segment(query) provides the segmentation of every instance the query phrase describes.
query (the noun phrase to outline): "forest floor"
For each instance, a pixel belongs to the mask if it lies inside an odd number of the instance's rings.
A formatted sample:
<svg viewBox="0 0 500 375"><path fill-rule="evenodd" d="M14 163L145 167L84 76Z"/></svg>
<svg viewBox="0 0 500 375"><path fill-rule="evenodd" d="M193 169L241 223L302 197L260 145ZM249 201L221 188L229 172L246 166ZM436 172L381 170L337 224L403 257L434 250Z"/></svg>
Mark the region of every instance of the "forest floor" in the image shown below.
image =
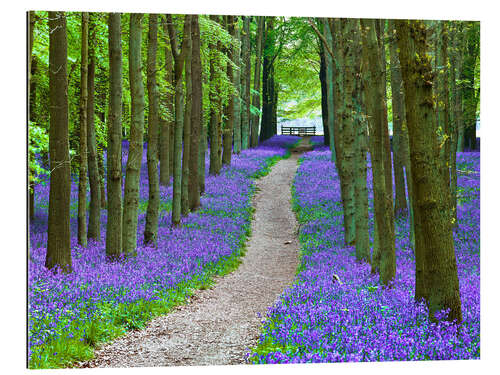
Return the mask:
<svg viewBox="0 0 500 375"><path fill-rule="evenodd" d="M117 367L210 365L245 364L249 350L257 345L263 319L267 314L268 309L276 302L283 290L293 282L299 262L299 243L297 237L297 222L291 207L291 185L297 169L297 162L302 152L312 149L308 138L304 138L293 150L290 158L279 161L266 176L256 181L257 191L253 198L254 216L251 226L252 234L247 243L246 252L238 269L228 275L216 278L212 288L195 292L184 305L179 306L170 313L151 320L145 329L131 331L111 343L103 345L95 350L95 359L80 364L80 367Z"/></svg>

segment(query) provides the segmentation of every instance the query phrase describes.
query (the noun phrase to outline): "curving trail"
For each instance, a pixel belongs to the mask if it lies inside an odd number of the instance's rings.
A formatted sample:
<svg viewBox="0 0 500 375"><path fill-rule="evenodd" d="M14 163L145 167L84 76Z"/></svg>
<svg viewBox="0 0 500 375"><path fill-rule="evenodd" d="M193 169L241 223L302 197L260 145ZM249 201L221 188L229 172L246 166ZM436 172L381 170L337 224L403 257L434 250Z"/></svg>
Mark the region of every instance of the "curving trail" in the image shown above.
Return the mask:
<svg viewBox="0 0 500 375"><path fill-rule="evenodd" d="M304 138L290 158L278 162L268 175L256 181L257 191L253 199L253 204L256 210L252 226L252 235L247 243L247 252L237 270L223 277L216 278L214 286L210 289L196 292L185 305L179 306L167 315L155 318L142 330L129 332L115 341L96 350L96 356L92 361L81 363L79 367L114 367L210 365L244 364L249 349L256 346L261 328L261 319L258 314L264 317L268 309L279 297L283 290L293 282L299 261L299 244L296 237L297 223L291 208L290 186L297 170L298 153L310 149L309 141Z"/></svg>

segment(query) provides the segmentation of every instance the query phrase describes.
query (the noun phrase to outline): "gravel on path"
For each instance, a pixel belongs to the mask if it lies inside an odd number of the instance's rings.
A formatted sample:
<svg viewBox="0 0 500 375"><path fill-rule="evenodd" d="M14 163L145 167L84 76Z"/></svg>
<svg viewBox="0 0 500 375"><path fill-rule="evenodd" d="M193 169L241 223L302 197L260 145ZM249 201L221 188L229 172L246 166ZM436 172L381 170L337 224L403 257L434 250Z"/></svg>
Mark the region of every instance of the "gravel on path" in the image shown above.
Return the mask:
<svg viewBox="0 0 500 375"><path fill-rule="evenodd" d="M251 226L252 234L247 243L247 250L238 269L222 277L216 277L214 286L210 289L196 291L185 304L177 307L167 315L155 318L142 330L131 331L112 342L96 349L94 360L82 363L78 367L137 367L245 364L249 349L256 346L260 334L262 319L266 316L268 308L276 302L283 290L293 282L299 262L299 243L297 237L297 224L295 216L291 209L291 194L290 189L297 167L298 153L292 153L291 158L278 161L269 174L256 181L257 191L253 198L255 213ZM309 144L307 139L300 145Z"/></svg>

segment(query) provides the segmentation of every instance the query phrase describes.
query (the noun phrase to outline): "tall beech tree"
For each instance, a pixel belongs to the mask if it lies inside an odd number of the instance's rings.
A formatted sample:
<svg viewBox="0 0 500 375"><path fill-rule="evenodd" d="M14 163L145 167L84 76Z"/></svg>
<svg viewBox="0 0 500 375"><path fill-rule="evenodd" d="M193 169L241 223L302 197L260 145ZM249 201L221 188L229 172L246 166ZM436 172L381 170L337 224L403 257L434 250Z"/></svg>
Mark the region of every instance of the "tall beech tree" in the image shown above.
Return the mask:
<svg viewBox="0 0 500 375"><path fill-rule="evenodd" d="M260 137L259 138L261 142L267 140L277 133L276 122L274 118L276 94L275 91L276 87L274 77L274 61L277 56L275 42L276 44L276 36L274 28L274 17L266 17L264 42L263 57L262 97L262 113L260 133Z"/></svg>
<svg viewBox="0 0 500 375"><path fill-rule="evenodd" d="M184 120L184 97L182 75L184 68L184 63L187 52L187 44L188 36L191 31L191 15L185 15L184 22L183 38L180 50L179 51L176 32L172 17L173 16L168 14L164 21L167 25L172 53L174 60L174 71L175 103L174 107L175 119L175 123L173 155L173 188L172 211L172 226L176 227L180 225L181 206L182 170L182 143Z"/></svg>
<svg viewBox="0 0 500 375"><path fill-rule="evenodd" d="M112 260L116 259L122 255L122 218L123 214L122 207L122 56L121 33L121 17L120 13L110 13L108 17L109 43L109 110L108 131L107 178L108 210L106 233L106 255L108 259Z"/></svg>
<svg viewBox="0 0 500 375"><path fill-rule="evenodd" d="M160 166L160 185L167 186L170 184L170 176L172 175L171 164L171 153L173 141L171 138L171 129L173 129L175 125L174 115L173 96L170 90L165 91L165 106L168 112L167 118L160 122L159 158ZM173 58L170 43L168 39L168 28L166 22L162 22L165 39L165 47L164 51L165 57L165 81L171 85L173 82Z"/></svg>
<svg viewBox="0 0 500 375"><path fill-rule="evenodd" d="M145 103L144 92L144 87L142 79L141 46L142 42L142 14L130 14L129 43L129 74L131 101L131 117L129 143L129 149L127 161L124 189L123 220L123 226L122 239L123 253L127 256L136 256L139 197L139 193L140 171L142 162L143 148L144 116Z"/></svg>
<svg viewBox="0 0 500 375"><path fill-rule="evenodd" d="M380 49L377 39L376 28L376 21L371 19L361 19L361 32L363 48L362 66L364 79L366 110L368 117L369 131L370 135L369 140L373 177L374 205L376 228L376 237L378 248L374 248L372 266L379 271L381 283L388 285L395 276L396 269L395 248L395 238L392 193L392 187L388 189L386 178L387 174L384 170L384 133L387 128L387 116L386 116L384 95L386 84L382 73L385 67L381 66Z"/></svg>
<svg viewBox="0 0 500 375"><path fill-rule="evenodd" d="M396 216L400 216L407 208L406 191L405 187L404 168L408 166L407 159L408 155L407 142L404 108L404 96L402 84L401 70L397 53L397 43L395 35L394 21L389 19L389 47L390 69L390 78L392 102L393 132L393 151L394 167L395 195L394 210Z"/></svg>
<svg viewBox="0 0 500 375"><path fill-rule="evenodd" d="M232 79L235 92L233 98L233 145L234 153L239 154L241 150L242 143L241 114L241 72L242 68L241 59L241 34L238 20L239 16L234 16L233 23L234 21L234 35L236 44L233 51L233 60L235 65L235 69L233 69L233 75Z"/></svg>
<svg viewBox="0 0 500 375"><path fill-rule="evenodd" d="M326 52L324 56L325 64L326 100L326 111L327 119L326 117L325 137L328 137L328 144L332 153L331 158L334 163L336 160L336 155L334 133L335 110L334 105L334 98L335 70L333 56ZM329 46L332 51L333 47L332 30L330 30L330 26L327 19L323 19L323 33L325 36L326 42Z"/></svg>
<svg viewBox="0 0 500 375"><path fill-rule="evenodd" d="M89 13L89 47L88 56L89 60L88 67L88 81L87 88L88 92L87 111L87 135L88 157L88 168L90 191L89 216L87 239L100 240L100 224L101 202L100 179L98 166L95 123L95 77L96 61L95 40L96 36L95 23L95 14Z"/></svg>
<svg viewBox="0 0 500 375"><path fill-rule="evenodd" d="M250 133L250 94L251 72L251 60L250 37L250 24L251 16L243 16L243 31L241 39L242 41L241 49L242 61L241 88L242 92L241 99L241 149L243 150L248 148L250 143L249 141Z"/></svg>
<svg viewBox="0 0 500 375"><path fill-rule="evenodd" d="M47 246L45 266L50 269L60 268L64 272L72 272L72 266L70 242L70 192L71 188L69 148L68 98L67 51L66 17L64 12L49 12L48 16L49 38L49 106L50 122L49 137L50 179Z"/></svg>
<svg viewBox="0 0 500 375"><path fill-rule="evenodd" d="M416 287L415 296L417 300L424 298L428 305L431 319L438 310L450 309L447 320L461 323L462 317L460 296L452 229L448 213L447 186L444 182L441 173L436 131L435 104L432 91L433 73L428 52L427 29L423 21L415 21L397 20L396 23L399 51L405 94L406 117L408 126L413 189L413 198L412 202L415 216L416 246L415 252L416 262L421 264L423 272L416 272ZM417 290L417 286L423 286L422 290Z"/></svg>
<svg viewBox="0 0 500 375"><path fill-rule="evenodd" d="M260 108L260 85L261 79L262 51L263 41L264 25L265 19L261 16L256 17L257 21L256 50L254 68L253 88L252 101L252 106L255 108ZM250 144L252 148L257 147L258 143L259 129L259 121L260 117L258 113L254 110L250 116L250 127L251 133L250 140Z"/></svg>
<svg viewBox="0 0 500 375"><path fill-rule="evenodd" d="M79 125L79 173L78 196L78 224L77 239L79 244L85 247L87 246L87 167L88 163L87 134L87 111L88 93L87 89L88 79L88 20L89 16L87 12L82 12L81 19L81 60L80 97L79 114L80 118Z"/></svg>
<svg viewBox="0 0 500 375"><path fill-rule="evenodd" d="M210 76L209 91L210 113L209 125L210 147L210 156L209 175L217 175L220 173L221 165L221 159L220 155L221 149L220 106L217 105L219 88L217 76L217 62L216 53L221 50L221 42L219 41L215 42L209 41L210 61L209 71ZM213 22L218 22L220 16L210 16L210 20Z"/></svg>
<svg viewBox="0 0 500 375"><path fill-rule="evenodd" d="M223 142L222 165L228 165L231 163L232 145L233 136L234 114L234 94L230 94L225 110L226 121L223 130ZM227 29L230 35L234 37L235 35L235 31L234 16L226 16L226 21ZM227 56L229 61L236 62L235 53L235 49L231 44L227 49ZM226 69L228 79L232 82L234 82L233 71L233 65L228 61Z"/></svg>
<svg viewBox="0 0 500 375"><path fill-rule="evenodd" d="M202 101L203 97L202 92L202 72L200 48L200 39L199 16L193 14L191 28L192 51L191 64L192 95L191 102L191 122L189 171L190 173L188 187L189 209L194 211L200 204L200 177L199 173L200 151L200 138L202 131Z"/></svg>
<svg viewBox="0 0 500 375"><path fill-rule="evenodd" d="M185 68L186 94L186 98L184 112L183 139L182 162L181 202L181 212L183 216L187 216L189 212L189 190L188 188L190 176L190 169L191 139L191 123L192 101L192 88L191 65L192 47L191 28L183 37L186 42ZM193 15L190 19L191 27L192 25L192 21Z"/></svg>
<svg viewBox="0 0 500 375"><path fill-rule="evenodd" d="M149 21L147 59L147 83L149 108L148 112L147 155L148 180L149 188L148 201L144 234L144 243L156 245L158 233L159 207L160 202L159 191L158 161L159 115L159 96L156 77L157 71L158 23L158 14L149 14Z"/></svg>

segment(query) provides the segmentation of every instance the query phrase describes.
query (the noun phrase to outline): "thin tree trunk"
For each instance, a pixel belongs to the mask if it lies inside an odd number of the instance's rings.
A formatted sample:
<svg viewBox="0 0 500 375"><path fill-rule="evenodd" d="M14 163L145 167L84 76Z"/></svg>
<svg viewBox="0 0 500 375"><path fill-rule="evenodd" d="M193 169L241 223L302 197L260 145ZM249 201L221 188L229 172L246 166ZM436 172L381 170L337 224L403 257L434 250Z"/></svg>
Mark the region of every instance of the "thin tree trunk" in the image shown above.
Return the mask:
<svg viewBox="0 0 500 375"><path fill-rule="evenodd" d="M239 154L241 150L241 115L240 111L241 103L241 72L242 68L241 59L241 51L240 44L241 40L240 33L240 29L238 21L238 16L234 16L234 36L237 44L233 51L233 60L236 67L233 72L233 86L235 90L233 97L233 130L234 138L233 143L234 153Z"/></svg>
<svg viewBox="0 0 500 375"><path fill-rule="evenodd" d="M335 133L334 129L335 115L334 93L335 77L335 70L333 58L330 54L325 54L325 70L327 113L327 122L326 131L324 132L325 136L329 138L328 142L327 142L330 147L331 153L331 160L335 163L337 158L335 146ZM329 48L333 50L333 39L332 34L333 30L331 30L327 19L323 19L323 27L326 41L329 45Z"/></svg>
<svg viewBox="0 0 500 375"><path fill-rule="evenodd" d="M220 132L219 128L220 124L218 120L220 108L218 105L218 94L219 90L217 76L217 71L216 50L220 52L220 40L216 43L209 43L210 57L210 65L209 69L210 73L210 88L209 92L210 110L209 126L210 146L210 156L209 175L217 175L220 173L221 165L221 160L219 154L221 145ZM218 22L218 16L210 16L210 19L214 22Z"/></svg>
<svg viewBox="0 0 500 375"><path fill-rule="evenodd" d="M225 125L223 129L223 144L222 165L231 165L232 143L233 137L234 115L234 95L230 94L227 105L225 109L225 114L227 119ZM227 29L231 36L235 37L234 16L227 16ZM226 69L228 79L230 82L234 82L234 76L232 64L228 63ZM236 61L234 48L230 46L227 52L228 60L235 62Z"/></svg>
<svg viewBox="0 0 500 375"><path fill-rule="evenodd" d="M186 46L187 50L185 57L185 70L186 92L186 99L184 113L183 140L182 165L182 176L181 199L181 212L183 216L187 216L189 212L189 193L190 167L191 145L191 123L192 101L192 79L191 75L192 39L191 40L192 20L193 16L191 16L191 27L190 32L183 37L187 42Z"/></svg>
<svg viewBox="0 0 500 375"><path fill-rule="evenodd" d="M256 40L256 56L255 60L253 88L254 91L252 97L252 106L257 109L260 108L260 84L261 80L262 50L263 39L264 21L266 20L261 16L257 18L257 24L258 24ZM257 147L258 143L259 127L259 122L260 116L255 110L250 116L251 126L251 148Z"/></svg>
<svg viewBox="0 0 500 375"><path fill-rule="evenodd" d="M167 186L170 184L170 176L172 175L170 154L171 146L171 130L175 125L174 119L173 96L169 90L165 94L166 98L165 103L168 114L166 119L160 122L160 149L159 153L160 163L160 185ZM170 45L166 39L165 54L165 81L173 85L173 65L172 61L173 57ZM164 32L165 38L168 39L168 29L166 23L163 21Z"/></svg>
<svg viewBox="0 0 500 375"><path fill-rule="evenodd" d="M109 43L109 89L110 91L109 100L108 143L107 166L107 178L108 210L106 236L106 255L109 260L114 260L118 258L122 255L122 157L122 58L121 35L121 15L118 13L110 13L108 17Z"/></svg>
<svg viewBox="0 0 500 375"><path fill-rule="evenodd" d="M145 105L144 88L142 78L141 54L142 34L142 14L136 14L134 13L130 15L129 48L129 74L131 101L131 122L130 127L129 150L127 161L124 191L123 220L123 231L122 235L123 253L127 256L136 256L138 216L140 172L142 162L143 148L144 116Z"/></svg>
<svg viewBox="0 0 500 375"><path fill-rule="evenodd" d="M262 106L262 119L261 123L260 136L259 138L261 142L270 138L277 133L273 127L273 118L275 95L274 71L273 68L274 56L271 54L274 50L274 45L275 41L273 35L274 21L274 17L269 17L266 26L266 35L264 44L263 71Z"/></svg>
<svg viewBox="0 0 500 375"><path fill-rule="evenodd" d="M208 126L204 122L202 118L201 131L202 131L201 135L201 139L199 151L198 173L199 187L199 194L202 195L205 190L206 160L205 155L206 157L207 146Z"/></svg>
<svg viewBox="0 0 500 375"><path fill-rule="evenodd" d="M407 150L403 148L403 124L405 120L404 109L404 99L401 74L401 69L399 64L399 60L397 56L397 43L394 34L394 21L389 19L389 34L391 35L389 44L390 60L390 72L392 99L393 125L393 148L394 168L395 190L395 204L394 208L395 216L399 216L404 213L407 209L405 182L404 173L403 169L405 165Z"/></svg>
<svg viewBox="0 0 500 375"><path fill-rule="evenodd" d="M80 96L79 113L80 117L79 126L79 173L78 196L78 224L77 239L79 244L86 248L87 244L87 167L88 163L87 136L87 109L88 93L87 89L88 79L88 12L82 12L81 19L81 65Z"/></svg>
<svg viewBox="0 0 500 375"><path fill-rule="evenodd" d="M171 15L166 15L166 21L168 29L171 48L174 59L174 76L175 98L175 123L173 161L173 189L172 212L172 226L176 227L180 226L181 206L182 172L182 144L184 121L184 98L182 76L184 68L184 62L187 52L187 45L191 29L191 15L185 15L184 20L183 41L179 52L176 33Z"/></svg>
<svg viewBox="0 0 500 375"><path fill-rule="evenodd" d="M438 139L436 135L435 110L432 89L433 74L429 56L426 37L427 31L423 21L403 21L397 20L396 26L405 94L405 102L409 136L414 200L413 202L416 219L416 258L423 258L423 275L416 274L417 278L423 276L425 288L424 297L428 305L431 319L438 310L450 309L447 320L461 323L462 317L460 296L452 229L449 221L447 193L448 188L441 177L440 161L436 152Z"/></svg>
<svg viewBox="0 0 500 375"><path fill-rule="evenodd" d="M191 32L192 44L191 74L192 84L191 124L191 145L189 163L189 170L190 170L188 191L189 199L189 210L194 211L200 204L200 184L199 180L201 176L199 174L200 134L202 126L202 71L200 49L200 35L198 15L193 15L192 20Z"/></svg>
<svg viewBox="0 0 500 375"><path fill-rule="evenodd" d="M159 195L158 156L159 122L159 106L158 89L156 79L157 64L158 30L158 14L149 14L149 21L148 42L147 59L147 83L149 108L148 115L148 134L147 157L148 177L149 191L144 234L144 243L155 245L157 244L160 196Z"/></svg>
<svg viewBox="0 0 500 375"><path fill-rule="evenodd" d="M395 276L396 269L395 256L395 244L392 197L389 193L393 191L387 187L386 174L384 170L384 133L387 129L387 121L384 98L385 83L381 63L380 52L375 31L375 20L361 19L363 47L363 72L365 83L366 93L365 97L370 129L370 143L373 177L375 219L377 223L377 237L380 255L380 280L384 285L388 286Z"/></svg>
<svg viewBox="0 0 500 375"><path fill-rule="evenodd" d="M96 142L94 105L95 87L95 23L93 13L89 14L89 54L88 77L87 127L88 159L88 167L90 191L90 201L89 218L87 238L99 241L100 235L101 197L98 165L97 158Z"/></svg>
<svg viewBox="0 0 500 375"><path fill-rule="evenodd" d="M98 166L99 170L100 193L101 201L101 207L102 209L106 208L106 191L104 182L105 180L105 176L106 174L104 168L104 157L103 152L104 154L103 148L98 146L97 149ZM120 140L121 142L121 137Z"/></svg>
<svg viewBox="0 0 500 375"><path fill-rule="evenodd" d="M66 18L64 12L49 12L48 16L49 36L49 105L50 121L49 136L50 178L47 247L45 267L55 270L59 267L63 272L71 273L72 267L70 240L70 182L69 135L68 109L67 51Z"/></svg>
<svg viewBox="0 0 500 375"><path fill-rule="evenodd" d="M321 88L321 105L322 121L324 136L324 145L329 147L329 137L327 136L328 128L328 107L327 88L326 75L326 54L325 50L321 41L320 40L319 45L320 65L319 76Z"/></svg>
<svg viewBox="0 0 500 375"><path fill-rule="evenodd" d="M250 34L250 16L243 16L243 25L242 48L242 85L241 83L242 91L241 99L242 97L241 122L241 149L244 150L249 147L250 125L250 94L251 72Z"/></svg>
<svg viewBox="0 0 500 375"><path fill-rule="evenodd" d="M29 45L28 68L28 76L29 98L28 96L29 104L29 120L34 122L35 118L34 114L35 112L36 83L33 79L36 69L36 59L33 58L33 53L32 53L34 38L34 30L36 22L36 17L34 11L29 11L28 14L29 36ZM28 189L29 207L29 218L31 222L34 218L35 208L35 203L34 194L35 184L30 181ZM30 169L29 172L32 179L35 172ZM34 155L29 154L28 157L33 157Z"/></svg>

